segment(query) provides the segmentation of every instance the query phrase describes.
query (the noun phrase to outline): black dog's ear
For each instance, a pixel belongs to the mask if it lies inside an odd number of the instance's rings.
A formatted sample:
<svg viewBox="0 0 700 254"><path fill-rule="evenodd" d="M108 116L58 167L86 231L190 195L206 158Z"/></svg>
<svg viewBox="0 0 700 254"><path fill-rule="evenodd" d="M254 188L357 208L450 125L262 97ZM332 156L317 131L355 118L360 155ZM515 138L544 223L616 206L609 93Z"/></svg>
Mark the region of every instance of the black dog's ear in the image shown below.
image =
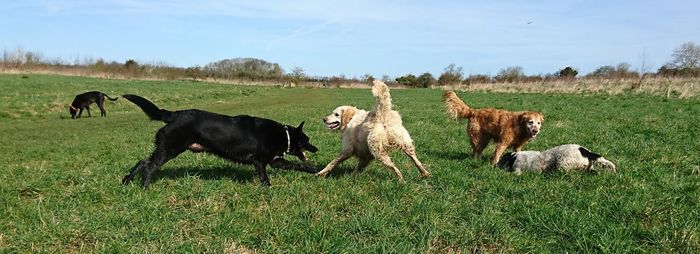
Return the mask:
<svg viewBox="0 0 700 254"><path fill-rule="evenodd" d="M512 167L517 157L515 152L509 152L511 153L504 154L501 158L498 164L498 167L503 168L501 169L513 170Z"/></svg>
<svg viewBox="0 0 700 254"><path fill-rule="evenodd" d="M302 121L301 124L295 129L302 130L303 126L305 122L306 121Z"/></svg>

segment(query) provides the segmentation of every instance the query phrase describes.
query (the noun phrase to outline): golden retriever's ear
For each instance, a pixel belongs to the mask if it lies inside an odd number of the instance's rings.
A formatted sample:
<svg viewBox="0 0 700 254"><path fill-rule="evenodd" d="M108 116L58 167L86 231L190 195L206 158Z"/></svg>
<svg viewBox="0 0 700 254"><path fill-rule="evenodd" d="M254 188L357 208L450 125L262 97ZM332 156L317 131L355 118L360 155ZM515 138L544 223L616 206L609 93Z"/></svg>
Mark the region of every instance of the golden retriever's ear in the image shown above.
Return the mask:
<svg viewBox="0 0 700 254"><path fill-rule="evenodd" d="M518 114L517 118L518 122L519 122L523 125L527 124L527 123L529 119L529 117L527 117L527 113L520 113L522 114Z"/></svg>
<svg viewBox="0 0 700 254"><path fill-rule="evenodd" d="M351 107L347 107L349 108L344 109L342 113L341 120L341 125L343 126L347 125L352 118L356 112L356 109Z"/></svg>

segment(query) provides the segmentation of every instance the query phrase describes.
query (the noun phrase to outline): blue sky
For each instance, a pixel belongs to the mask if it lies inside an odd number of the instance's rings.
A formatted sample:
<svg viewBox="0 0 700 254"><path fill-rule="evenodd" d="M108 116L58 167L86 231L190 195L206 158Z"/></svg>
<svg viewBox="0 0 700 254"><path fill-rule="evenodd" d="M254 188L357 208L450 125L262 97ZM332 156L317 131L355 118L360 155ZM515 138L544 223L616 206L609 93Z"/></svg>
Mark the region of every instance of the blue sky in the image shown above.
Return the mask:
<svg viewBox="0 0 700 254"><path fill-rule="evenodd" d="M627 62L637 71L645 60L647 70L654 71L669 60L673 50L686 42L700 43L700 1L476 1L369 1L363 0L337 1L305 0L295 1L143 0L36 0L8 1L0 3L0 46L9 51L19 48L42 53L44 57L68 60L91 57L122 62L131 58L143 63L163 63L183 67L205 64L227 58L252 57L278 63L287 71L297 66L302 67L307 74L327 76L344 74L348 77L370 74L379 77L385 74L392 77L430 72L437 76L451 63L462 66L465 74L494 74L507 66L521 66L526 74L551 73L570 65L585 74L601 66Z"/></svg>

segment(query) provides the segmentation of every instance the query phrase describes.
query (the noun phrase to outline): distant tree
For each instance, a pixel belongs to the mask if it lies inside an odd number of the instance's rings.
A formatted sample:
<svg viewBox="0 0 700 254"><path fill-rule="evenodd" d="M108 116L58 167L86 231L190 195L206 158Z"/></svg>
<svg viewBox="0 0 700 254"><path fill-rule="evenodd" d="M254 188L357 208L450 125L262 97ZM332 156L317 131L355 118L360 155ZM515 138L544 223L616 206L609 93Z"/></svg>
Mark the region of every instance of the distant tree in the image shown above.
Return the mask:
<svg viewBox="0 0 700 254"><path fill-rule="evenodd" d="M199 66L192 66L194 67L189 67L185 69L185 76L191 78L195 81L203 76L202 74L201 67Z"/></svg>
<svg viewBox="0 0 700 254"><path fill-rule="evenodd" d="M514 66L512 67L508 67L504 69L501 69L497 75L493 78L500 82L512 83L517 82L524 78L525 76L521 66Z"/></svg>
<svg viewBox="0 0 700 254"><path fill-rule="evenodd" d="M683 44L673 52L671 61L667 65L673 68L700 68L700 46L696 45L692 42L687 42Z"/></svg>
<svg viewBox="0 0 700 254"><path fill-rule="evenodd" d="M684 68L674 68L667 65L664 65L658 69L657 74L658 75L665 77L700 77L700 68L692 68L688 67Z"/></svg>
<svg viewBox="0 0 700 254"><path fill-rule="evenodd" d="M673 68L667 65L663 65L657 70L657 74L664 77L668 77L673 76Z"/></svg>
<svg viewBox="0 0 700 254"><path fill-rule="evenodd" d="M568 66L558 71L556 74L557 77L562 78L572 79L575 78L578 73L578 71L577 70L572 68Z"/></svg>
<svg viewBox="0 0 700 254"><path fill-rule="evenodd" d="M416 83L416 87L424 88L428 88L433 86L436 82L436 80L431 73L427 72L422 74L417 78Z"/></svg>
<svg viewBox="0 0 700 254"><path fill-rule="evenodd" d="M629 63L623 62L621 63L619 63L616 68L616 72L621 73L626 73L630 71L631 65Z"/></svg>
<svg viewBox="0 0 700 254"><path fill-rule="evenodd" d="M493 80L490 76L482 74L473 74L471 75L465 79L465 83L470 84L468 85L475 84L482 84L491 83L494 81Z"/></svg>
<svg viewBox="0 0 700 254"><path fill-rule="evenodd" d="M658 69L657 74L666 77L700 77L700 47L692 42L687 42L682 45L673 52L671 61Z"/></svg>
<svg viewBox="0 0 700 254"><path fill-rule="evenodd" d="M391 81L391 78L387 75L383 75L381 79L382 82L387 83Z"/></svg>
<svg viewBox="0 0 700 254"><path fill-rule="evenodd" d="M102 58L99 58L89 67L93 70L98 71L100 72L105 71L106 67L106 63L105 62Z"/></svg>
<svg viewBox="0 0 700 254"><path fill-rule="evenodd" d="M24 64L24 57L26 52L23 48L19 47L16 48L16 49L10 52L9 52L5 50L3 56L3 60L4 64L9 65L15 68L19 67L20 65Z"/></svg>
<svg viewBox="0 0 700 254"><path fill-rule="evenodd" d="M606 66L602 66L590 73L590 76L601 77L608 78L612 78L615 73L615 67L608 65L604 65Z"/></svg>
<svg viewBox="0 0 700 254"><path fill-rule="evenodd" d="M297 66L292 69L292 74L293 76L302 78L306 76L303 68L298 66Z"/></svg>
<svg viewBox="0 0 700 254"><path fill-rule="evenodd" d="M364 82L372 84L375 79L372 75L368 74L364 74L361 78L361 81Z"/></svg>
<svg viewBox="0 0 700 254"><path fill-rule="evenodd" d="M280 66L276 63L271 63L264 60L253 58L235 58L233 59L226 59L210 63L204 66L204 70L224 78L264 79L278 79L284 77L284 72Z"/></svg>
<svg viewBox="0 0 700 254"><path fill-rule="evenodd" d="M617 64L615 75L616 73L616 78L623 78L627 79L634 78L638 78L639 74L635 71L631 71L631 65L628 63L624 62Z"/></svg>
<svg viewBox="0 0 700 254"><path fill-rule="evenodd" d="M124 65L123 74L126 74L133 77L136 76L138 76L140 73L140 68L139 63L132 59L128 59L130 60L125 61Z"/></svg>
<svg viewBox="0 0 700 254"><path fill-rule="evenodd" d="M438 79L437 83L441 86L453 85L461 83L463 76L463 74L462 67L458 67L454 64L450 64L445 68L443 72Z"/></svg>
<svg viewBox="0 0 700 254"><path fill-rule="evenodd" d="M304 69L298 66L297 66L293 68L291 73L290 74L290 78L292 82L296 85L306 78L306 74L304 73Z"/></svg>
<svg viewBox="0 0 700 254"><path fill-rule="evenodd" d="M630 64L624 62L620 63L615 67L608 65L602 66L592 72L587 76L592 77L611 79L630 78L638 78L638 73L630 70Z"/></svg>
<svg viewBox="0 0 700 254"><path fill-rule="evenodd" d="M135 60L131 59L129 59L125 62L124 67L128 70L132 70L138 68L139 65L138 64Z"/></svg>
<svg viewBox="0 0 700 254"><path fill-rule="evenodd" d="M32 51L27 51L24 56L24 58L25 64L29 65L41 63L43 58L40 53L30 52Z"/></svg>
<svg viewBox="0 0 700 254"><path fill-rule="evenodd" d="M412 87L416 86L416 80L417 82L416 76L412 74L408 74L408 75L403 76L395 79L398 84L405 86Z"/></svg>

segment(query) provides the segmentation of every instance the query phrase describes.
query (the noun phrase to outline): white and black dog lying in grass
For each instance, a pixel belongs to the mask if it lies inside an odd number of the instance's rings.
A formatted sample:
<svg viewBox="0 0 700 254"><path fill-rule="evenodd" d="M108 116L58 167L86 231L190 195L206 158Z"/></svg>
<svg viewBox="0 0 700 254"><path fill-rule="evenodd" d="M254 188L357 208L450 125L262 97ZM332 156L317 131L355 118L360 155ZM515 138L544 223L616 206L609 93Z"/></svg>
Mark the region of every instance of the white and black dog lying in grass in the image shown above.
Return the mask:
<svg viewBox="0 0 700 254"><path fill-rule="evenodd" d="M528 151L512 152L505 155L500 159L499 167L514 171L518 176L523 170L528 170L538 172L546 172L559 170L562 171L576 170L595 171L599 169L615 172L617 167L612 163L598 154L593 153L587 149L577 144L562 145L543 151Z"/></svg>

